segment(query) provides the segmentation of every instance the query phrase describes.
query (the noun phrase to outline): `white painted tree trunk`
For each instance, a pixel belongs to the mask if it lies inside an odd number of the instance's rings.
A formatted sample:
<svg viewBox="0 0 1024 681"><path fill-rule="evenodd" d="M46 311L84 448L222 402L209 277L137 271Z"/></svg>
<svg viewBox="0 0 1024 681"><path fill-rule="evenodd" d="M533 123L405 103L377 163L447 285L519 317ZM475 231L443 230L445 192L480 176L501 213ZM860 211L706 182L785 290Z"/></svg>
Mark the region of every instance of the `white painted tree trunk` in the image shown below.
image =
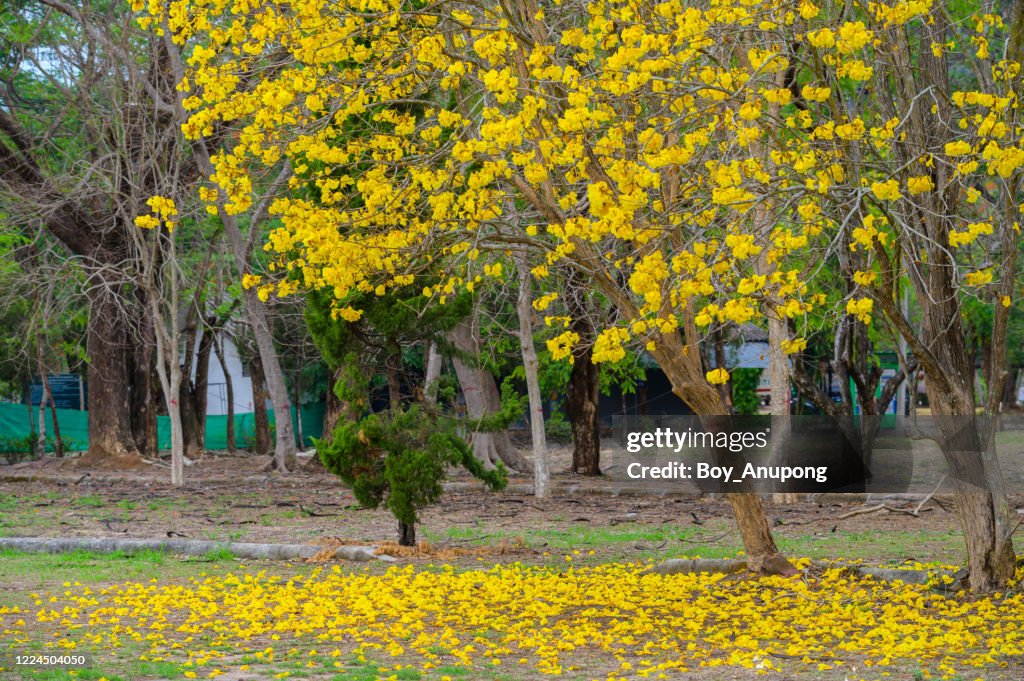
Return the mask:
<svg viewBox="0 0 1024 681"><path fill-rule="evenodd" d="M538 362L533 339L531 288L532 282L526 251L520 251L516 256L516 260L520 286L517 304L517 312L519 320L519 334L529 401L535 485L535 496L542 499L549 497L549 473L542 401L538 376Z"/></svg>

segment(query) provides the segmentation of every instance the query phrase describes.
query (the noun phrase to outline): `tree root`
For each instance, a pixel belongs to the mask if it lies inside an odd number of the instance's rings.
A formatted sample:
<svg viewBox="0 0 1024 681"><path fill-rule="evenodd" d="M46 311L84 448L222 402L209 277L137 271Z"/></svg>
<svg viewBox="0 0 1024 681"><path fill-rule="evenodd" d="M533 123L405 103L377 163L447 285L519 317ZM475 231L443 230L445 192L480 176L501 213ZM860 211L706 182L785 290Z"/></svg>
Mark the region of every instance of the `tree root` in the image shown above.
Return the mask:
<svg viewBox="0 0 1024 681"><path fill-rule="evenodd" d="M663 575L678 574L723 573L727 574L741 572L747 568L747 561L740 559L669 559L640 573L641 575L658 574Z"/></svg>

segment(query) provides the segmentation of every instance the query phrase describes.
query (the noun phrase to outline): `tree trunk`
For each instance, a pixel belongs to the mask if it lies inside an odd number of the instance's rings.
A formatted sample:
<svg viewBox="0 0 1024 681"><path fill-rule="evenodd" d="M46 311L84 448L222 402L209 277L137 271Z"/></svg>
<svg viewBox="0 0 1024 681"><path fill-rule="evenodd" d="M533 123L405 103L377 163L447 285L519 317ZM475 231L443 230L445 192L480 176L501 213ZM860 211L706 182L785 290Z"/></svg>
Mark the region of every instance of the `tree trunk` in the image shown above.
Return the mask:
<svg viewBox="0 0 1024 681"><path fill-rule="evenodd" d="M427 346L426 355L424 385L424 390L423 394L425 403L432 406L436 405L442 366L442 358L438 349L436 342L430 341Z"/></svg>
<svg viewBox="0 0 1024 681"><path fill-rule="evenodd" d="M159 455L157 424L157 417L162 396L159 380L156 375L156 346L152 316L146 292L142 286L135 290L133 298L138 307L139 314L132 323L137 340L125 356L129 364L128 373L132 380L130 391L131 409L131 429L135 444L142 457L155 461Z"/></svg>
<svg viewBox="0 0 1024 681"><path fill-rule="evenodd" d="M168 409L171 428L171 485L180 487L184 482L184 436L181 417L182 407L181 403L176 404L172 399Z"/></svg>
<svg viewBox="0 0 1024 681"><path fill-rule="evenodd" d="M128 370L126 342L131 336L124 312L121 308L122 299L116 292L104 286L97 285L89 290L90 316L87 338L89 398L88 424L89 446L87 453L80 459L80 465L104 469L132 468L141 464L141 458L132 435L131 424L130 376Z"/></svg>
<svg viewBox="0 0 1024 681"><path fill-rule="evenodd" d="M389 408L393 411L397 411L401 406L401 385L400 376L402 357L400 348L395 347L391 349L386 360L387 364L386 368L387 376L389 403Z"/></svg>
<svg viewBox="0 0 1024 681"><path fill-rule="evenodd" d="M574 473L590 476L600 476L600 428L598 414L600 395L600 369L592 360L592 344L597 335L590 313L586 286L581 276L570 267L566 273L565 301L571 321L571 330L578 334L580 341L573 350L573 361L566 398L566 405L572 431L574 444L572 467Z"/></svg>
<svg viewBox="0 0 1024 681"><path fill-rule="evenodd" d="M566 403L574 440L572 472L586 476L600 476L600 429L598 417L598 407L600 395L600 368L591 361L592 346L588 345L578 351L574 350L574 361L570 375L570 379L566 396Z"/></svg>
<svg viewBox="0 0 1024 681"><path fill-rule="evenodd" d="M226 441L227 451L232 454L236 453L235 425L234 421L235 413L235 406L233 386L233 380L228 369L220 340L214 337L213 342L213 348L222 370L225 380L227 407L226 432Z"/></svg>
<svg viewBox="0 0 1024 681"><path fill-rule="evenodd" d="M48 383L44 374L41 378L42 388L40 402L37 415L38 424L37 429L36 453L39 458L45 457L46 451L46 423L45 416L47 403L50 399Z"/></svg>
<svg viewBox="0 0 1024 681"><path fill-rule="evenodd" d="M296 461L296 454L288 393L279 359L270 331L265 307L258 297L255 289L246 289L243 295L258 347L263 371L275 414L276 432L274 454L274 466L279 471L286 472L294 468Z"/></svg>
<svg viewBox="0 0 1024 681"><path fill-rule="evenodd" d="M155 460L158 456L157 406L160 395L158 383L154 376L155 369L154 360L155 349L149 312L146 312L141 331L142 338L134 352L132 372L133 380L131 395L131 416L133 439L142 456Z"/></svg>
<svg viewBox="0 0 1024 681"><path fill-rule="evenodd" d="M1010 514L1009 503L994 454L994 437L989 444L992 451L985 452L986 446L982 431L984 427L973 414L967 416L955 414L957 404L971 399L972 383L968 377L962 381L958 400L938 390L925 372L930 405L941 437L940 445L953 479L957 512L965 538L970 589L980 594L1004 587L1015 573L1016 559L1012 544L1013 520Z"/></svg>
<svg viewBox="0 0 1024 681"><path fill-rule="evenodd" d="M458 381L466 402L468 416L472 419L479 419L486 415L501 410L500 394L494 376L483 367L472 365L456 353L452 358ZM500 460L512 471L523 472L530 470L530 464L512 445L506 430L494 432L477 432L472 435L472 444L475 457L491 468ZM449 333L449 339L459 352L474 359L480 356L480 341L476 325L471 320L463 320Z"/></svg>
<svg viewBox="0 0 1024 681"><path fill-rule="evenodd" d="M300 370L296 370L294 376L293 385L295 416L296 446L300 449L304 447L303 439L304 440L302 427L301 414Z"/></svg>
<svg viewBox="0 0 1024 681"><path fill-rule="evenodd" d="M270 444L269 423L266 405L265 379L262 362L258 354L253 356L250 367L253 397L254 423L255 428L253 453L264 456L270 452ZM290 413L287 418L290 420Z"/></svg>
<svg viewBox="0 0 1024 681"><path fill-rule="evenodd" d="M772 451L770 456L772 461L782 465L785 460L787 447L790 437L790 376L788 358L783 349L782 344L788 337L787 321L774 309L769 309L768 314L769 340L770 402L772 437ZM791 493L777 493L772 495L773 502L780 504L792 504L799 500L798 495Z"/></svg>
<svg viewBox="0 0 1024 681"><path fill-rule="evenodd" d="M198 337L203 331L197 327L195 312L190 311L186 318L185 325L182 334L185 338L184 350L182 354L184 369L177 396L178 403L181 407L180 417L182 422L184 451L186 456L191 459L197 459L201 454L201 441L199 430L198 408L196 404L197 394L192 376L193 367L196 359L196 342Z"/></svg>
<svg viewBox="0 0 1024 681"><path fill-rule="evenodd" d="M1005 586L1015 573L1016 559L1010 538L1000 538L997 533L996 500L992 493L954 479L957 508L968 551L969 586L973 592L984 593L994 591Z"/></svg>
<svg viewBox="0 0 1024 681"><path fill-rule="evenodd" d="M60 431L57 413L57 408L52 396L52 392L51 390L50 403L51 420L53 428L55 448L54 455L58 458L63 458L64 454L64 447Z"/></svg>
<svg viewBox="0 0 1024 681"><path fill-rule="evenodd" d="M196 357L195 377L193 381L193 403L196 425L196 437L200 453L205 449L205 433L208 402L209 370L211 354L214 343L214 333L208 325L201 330L201 336Z"/></svg>
<svg viewBox="0 0 1024 681"><path fill-rule="evenodd" d="M1015 367L1010 370L1006 379L1003 384L1003 387L1000 402L1001 411L1017 406L1017 393L1020 374L1020 369Z"/></svg>
<svg viewBox="0 0 1024 681"><path fill-rule="evenodd" d="M180 383L176 402L182 407L180 417L183 436L183 450L186 456L192 459L199 458L201 451L198 436L198 427L194 397L190 380L186 378Z"/></svg>
<svg viewBox="0 0 1024 681"><path fill-rule="evenodd" d="M414 523L409 523L399 520L398 525L399 545L403 546L412 547L416 546L416 532Z"/></svg>
<svg viewBox="0 0 1024 681"><path fill-rule="evenodd" d="M528 392L534 473L534 492L536 497L543 499L549 497L549 479L548 460L542 398L539 385L538 372L538 361L534 344L533 334L531 292L532 281L526 252L522 251L516 254L516 260L519 277L519 291L517 305L517 313L519 321L519 337Z"/></svg>
<svg viewBox="0 0 1024 681"><path fill-rule="evenodd" d="M172 397L180 392L182 382L182 372L178 364L177 352L164 347L164 342L177 342L172 333L168 333L162 342L158 336L157 343L159 357L157 369L163 390L171 428L170 438L171 442L171 485L176 486L184 485L184 461L185 457L184 442L184 434L182 424L182 404Z"/></svg>
<svg viewBox="0 0 1024 681"><path fill-rule="evenodd" d="M652 353L671 383L674 393L703 419L714 420L715 416L728 415L728 410L715 389L707 383L700 365L700 355L696 348L696 332L691 314L684 313L687 339L693 341L684 346L679 332L661 333ZM796 574L797 570L779 553L769 528L760 497L751 491L740 491L726 494L738 526L747 556L747 563L752 571L788 575Z"/></svg>

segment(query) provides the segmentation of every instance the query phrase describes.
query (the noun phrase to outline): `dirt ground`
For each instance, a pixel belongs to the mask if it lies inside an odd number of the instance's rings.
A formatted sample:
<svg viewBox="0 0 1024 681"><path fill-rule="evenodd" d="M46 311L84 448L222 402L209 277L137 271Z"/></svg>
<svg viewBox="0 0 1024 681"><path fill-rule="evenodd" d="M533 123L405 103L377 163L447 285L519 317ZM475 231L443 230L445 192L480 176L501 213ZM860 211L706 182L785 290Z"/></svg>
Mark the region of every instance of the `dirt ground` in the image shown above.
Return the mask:
<svg viewBox="0 0 1024 681"><path fill-rule="evenodd" d="M177 537L223 541L314 543L331 538L375 544L395 540L395 522L386 509L363 509L333 475L304 458L302 470L285 475L265 471L270 458L242 454L210 453L186 470L187 485L177 490L168 484L169 470L154 465L124 473L82 469L74 459L47 460L0 467L0 536L156 538ZM522 543L522 559L585 548L595 561L655 559L677 555L731 556L741 547L725 499L691 494L641 496L607 478L587 479L569 473L569 448L552 449L553 498L542 501L533 498L530 478L513 477L506 491L491 494L467 476L453 473L441 502L421 512L418 538L440 546L477 546ZM852 512L877 505L876 500L822 494L790 504L765 503L769 520L784 552L820 558L874 558L876 562L921 561L959 562L962 549L958 524L950 499L942 495L926 503L917 517L906 514L918 505L911 499L887 500L885 504L904 513L885 510L842 517ZM1024 514L1024 495L1013 496L1014 507Z"/></svg>

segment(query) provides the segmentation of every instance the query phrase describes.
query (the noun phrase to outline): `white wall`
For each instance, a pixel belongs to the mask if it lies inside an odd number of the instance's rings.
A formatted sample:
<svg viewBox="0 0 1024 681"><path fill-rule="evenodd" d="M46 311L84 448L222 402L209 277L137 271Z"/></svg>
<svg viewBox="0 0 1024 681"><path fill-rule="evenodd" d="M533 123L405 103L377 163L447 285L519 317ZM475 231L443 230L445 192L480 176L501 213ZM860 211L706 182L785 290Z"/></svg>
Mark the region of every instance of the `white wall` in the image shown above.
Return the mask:
<svg viewBox="0 0 1024 681"><path fill-rule="evenodd" d="M253 396L251 377L243 375L243 365L233 340L228 334L221 334L220 338L223 348L225 363L231 376L234 400L234 410L236 414L253 412ZM208 374L207 403L207 415L226 415L228 411L226 381L221 365L215 354L211 351ZM192 374L194 378L198 358L193 361Z"/></svg>

